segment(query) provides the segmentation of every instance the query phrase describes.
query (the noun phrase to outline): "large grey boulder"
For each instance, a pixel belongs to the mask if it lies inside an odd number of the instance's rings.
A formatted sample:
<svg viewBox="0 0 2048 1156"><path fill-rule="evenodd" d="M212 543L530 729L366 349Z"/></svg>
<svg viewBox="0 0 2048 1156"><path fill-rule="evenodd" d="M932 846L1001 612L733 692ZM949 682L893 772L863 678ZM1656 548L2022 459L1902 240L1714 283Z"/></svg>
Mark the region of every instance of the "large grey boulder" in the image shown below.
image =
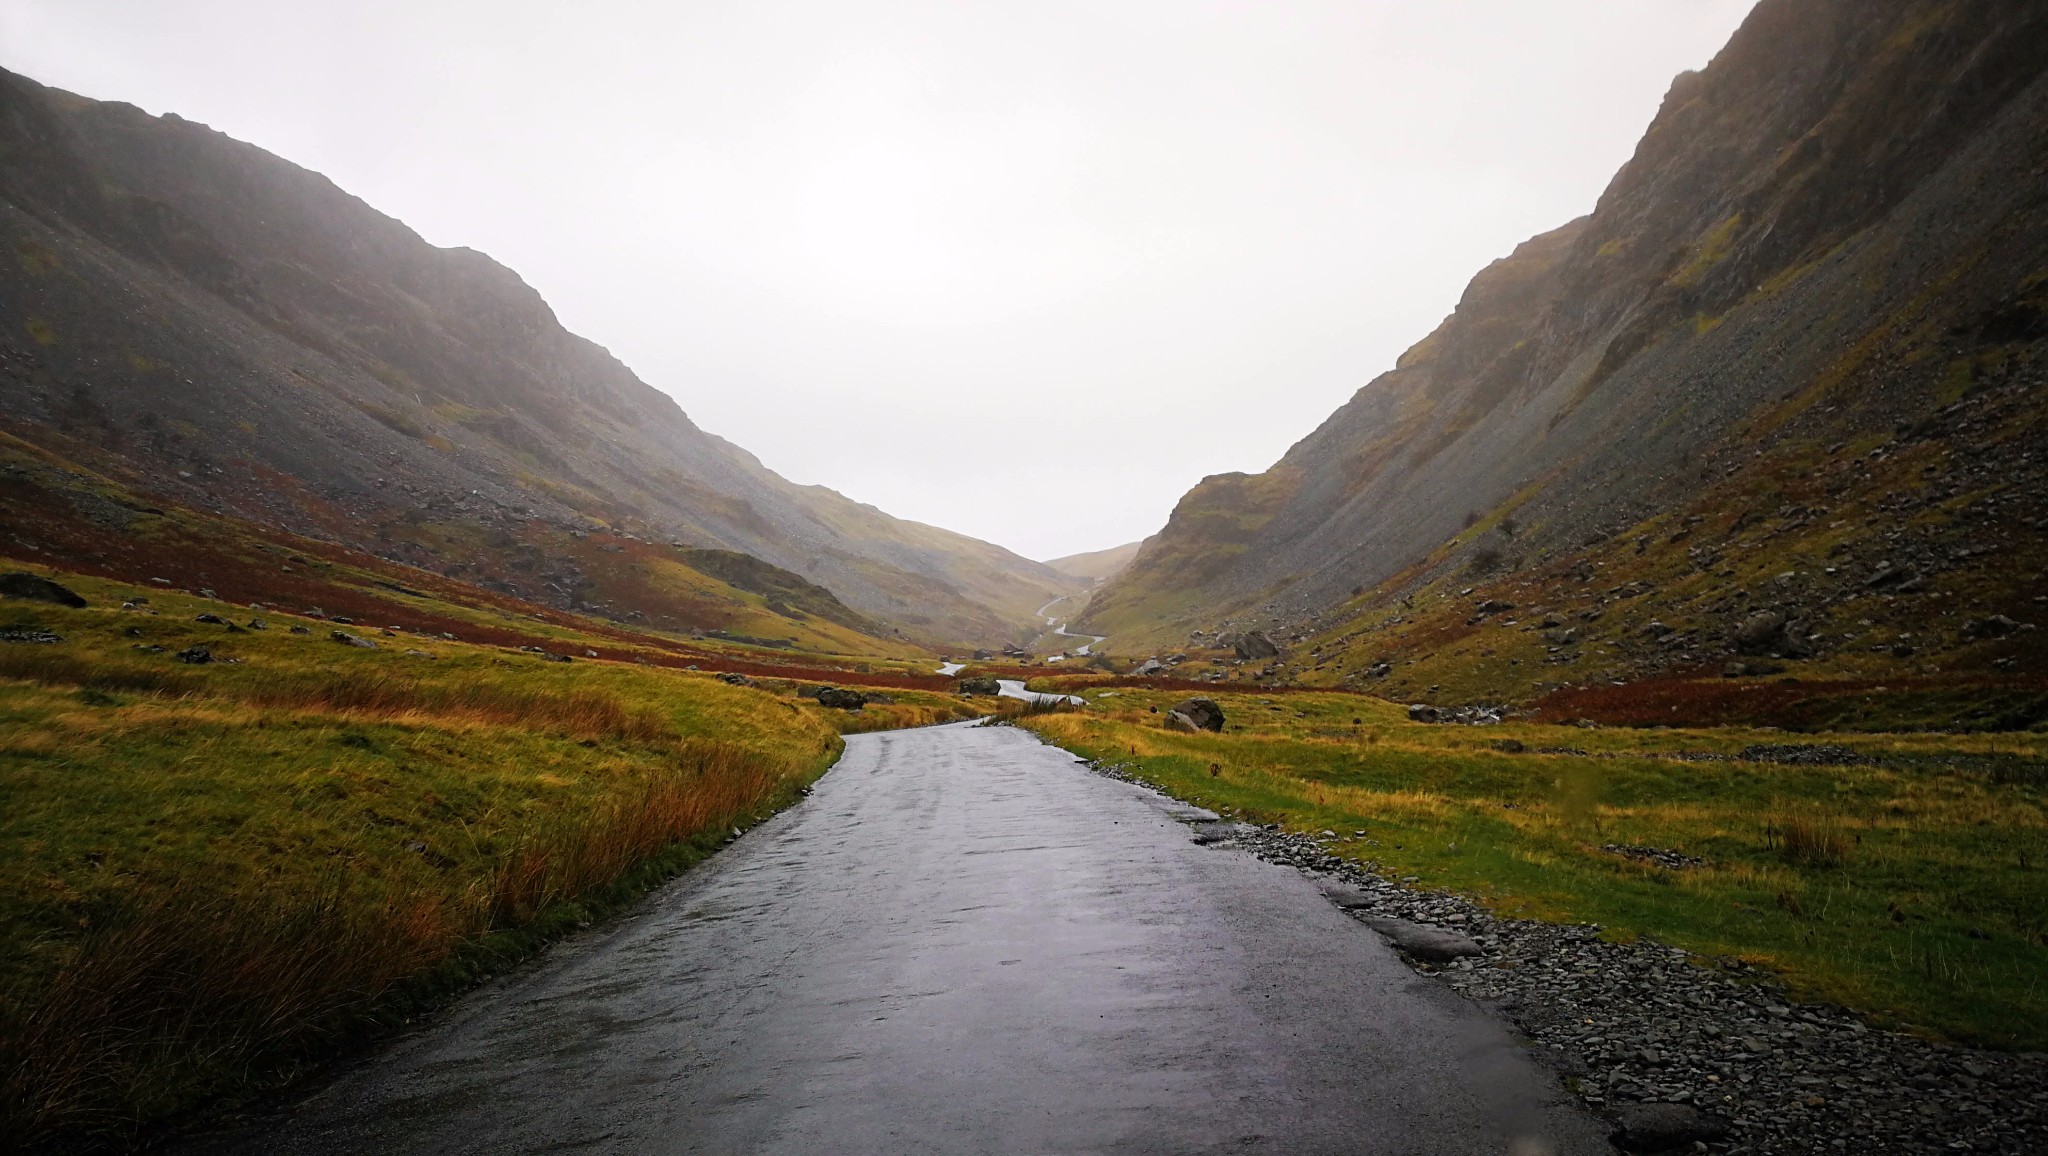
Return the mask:
<svg viewBox="0 0 2048 1156"><path fill-rule="evenodd" d="M852 711L862 710L867 702L865 696L861 692L834 687L825 687L820 689L816 696L817 701L822 707Z"/></svg>
<svg viewBox="0 0 2048 1156"><path fill-rule="evenodd" d="M1222 708L1212 699L1197 697L1185 701L1172 708L1167 717L1167 724L1175 729L1220 732L1226 720Z"/></svg>
<svg viewBox="0 0 2048 1156"><path fill-rule="evenodd" d="M88 605L87 601L66 587L45 577L26 572L11 572L0 575L0 596L55 604L75 608L82 608Z"/></svg>
<svg viewBox="0 0 2048 1156"><path fill-rule="evenodd" d="M1805 623L1791 619L1779 612L1766 610L1751 615L1736 628L1731 639L1731 649L1740 654L1800 658L1812 656L1813 648L1808 639Z"/></svg>
<svg viewBox="0 0 2048 1156"><path fill-rule="evenodd" d="M1278 645L1263 631L1249 631L1229 636L1223 641L1232 648L1237 658L1247 661L1277 657L1279 653Z"/></svg>
<svg viewBox="0 0 2048 1156"><path fill-rule="evenodd" d="M960 694L970 696L980 695L991 696L1000 694L1001 689L999 680L992 676L981 676L959 680L958 689Z"/></svg>

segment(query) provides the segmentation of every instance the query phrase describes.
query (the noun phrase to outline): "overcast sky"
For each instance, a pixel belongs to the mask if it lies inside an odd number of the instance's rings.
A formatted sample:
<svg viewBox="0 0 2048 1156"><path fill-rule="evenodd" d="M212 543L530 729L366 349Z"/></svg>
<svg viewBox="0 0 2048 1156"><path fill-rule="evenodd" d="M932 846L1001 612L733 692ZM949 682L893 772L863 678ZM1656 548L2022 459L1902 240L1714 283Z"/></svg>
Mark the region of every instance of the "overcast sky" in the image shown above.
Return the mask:
<svg viewBox="0 0 2048 1156"><path fill-rule="evenodd" d="M319 171L439 244L480 248L522 273L571 328L605 345L708 428L750 449L781 474L1043 558L1131 541L1157 529L1180 494L1206 473L1263 469L1448 313L1471 274L1527 237L1585 212L1634 145L1675 73L1704 65L1739 23L1751 0L1360 0L903 2L390 0L0 0L0 64L55 86L199 120Z"/></svg>

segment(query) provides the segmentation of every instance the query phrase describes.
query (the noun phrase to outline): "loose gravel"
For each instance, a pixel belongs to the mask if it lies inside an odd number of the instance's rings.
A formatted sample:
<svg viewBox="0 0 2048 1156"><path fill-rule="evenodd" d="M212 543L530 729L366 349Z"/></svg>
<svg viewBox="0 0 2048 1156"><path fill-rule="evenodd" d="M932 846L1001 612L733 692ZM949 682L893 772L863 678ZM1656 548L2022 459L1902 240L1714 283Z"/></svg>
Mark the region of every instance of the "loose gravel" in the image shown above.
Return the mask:
<svg viewBox="0 0 2048 1156"><path fill-rule="evenodd" d="M1306 836L1194 815L1197 842L1242 848L1264 860L1356 888L1365 899L1351 914L1366 921L1394 918L1471 937L1484 954L1439 966L1410 957L1410 965L1510 1019L1534 1051L1594 1111L1615 1120L1642 1104L1683 1105L1725 1128L1725 1140L1691 1142L1690 1151L1735 1154L1980 1152L2032 1156L2048 1153L2048 1055L2002 1053L1954 1046L1870 1027L1839 1006L1794 1003L1773 976L1731 959L1707 959L1642 937L1628 944L1605 941L1598 927L1499 918L1459 895L1415 889L1416 877L1387 878L1365 864L1329 853L1334 833ZM1096 772L1165 793L1125 764L1090 764Z"/></svg>

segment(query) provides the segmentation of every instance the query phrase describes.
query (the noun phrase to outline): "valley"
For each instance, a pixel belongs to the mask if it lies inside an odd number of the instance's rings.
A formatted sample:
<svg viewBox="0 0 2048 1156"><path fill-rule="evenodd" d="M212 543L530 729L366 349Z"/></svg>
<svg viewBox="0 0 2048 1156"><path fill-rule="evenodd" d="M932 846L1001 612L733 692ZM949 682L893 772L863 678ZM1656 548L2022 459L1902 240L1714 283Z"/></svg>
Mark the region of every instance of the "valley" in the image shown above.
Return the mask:
<svg viewBox="0 0 2048 1156"><path fill-rule="evenodd" d="M787 478L685 414L722 383L649 380L567 326L520 274L477 250L438 246L318 173L205 125L0 74L0 1147L30 1152L821 1151L2041 1152L2048 1135L2048 9L1986 0L1761 0L1710 64L1679 75L1595 205L1477 271L1449 315L1263 470L1203 476L1142 539L1044 560ZM1019 496L976 473L1008 445L914 447L981 509L1124 500L1104 462L1054 472Z"/></svg>

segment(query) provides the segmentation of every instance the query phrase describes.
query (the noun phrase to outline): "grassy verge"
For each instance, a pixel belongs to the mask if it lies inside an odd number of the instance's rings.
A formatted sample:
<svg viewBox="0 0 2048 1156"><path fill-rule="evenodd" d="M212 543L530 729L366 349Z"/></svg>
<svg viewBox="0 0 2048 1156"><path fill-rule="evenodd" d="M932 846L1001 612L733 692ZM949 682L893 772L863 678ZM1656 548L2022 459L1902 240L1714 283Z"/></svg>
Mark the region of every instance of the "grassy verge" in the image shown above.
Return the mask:
<svg viewBox="0 0 2048 1156"><path fill-rule="evenodd" d="M119 1143L208 1106L275 1087L349 1043L388 1029L458 987L638 894L790 800L837 757L841 720L806 700L633 662L559 662L515 651L353 626L375 649L333 641L333 626L115 583L80 582L94 609L0 603L0 631L56 633L62 642L0 641L0 1027L0 1122L12 1143ZM938 698L888 710L908 717L941 711ZM176 656L198 643L216 660L194 665ZM136 596L150 598L145 611L106 610ZM265 630L194 621L200 612Z"/></svg>
<svg viewBox="0 0 2048 1156"><path fill-rule="evenodd" d="M1733 956L1777 970L1799 992L1974 1044L2029 1049L2048 1047L2048 738L2038 735L1788 735L1763 729L1635 730L1509 724L1492 727L1421 726L1380 700L1340 694L1217 695L1232 723L1223 735L1165 731L1155 713L1181 697L1125 688L1090 693L1090 711L1036 716L1023 724L1080 755L1125 763L1181 798L1262 822L1340 834L1332 852L1376 864L1383 872L1474 895L1506 914L1600 922L1620 935L1645 934L1704 954ZM1855 765L1791 765L1734 758L1750 745L1789 742L1840 745L1871 761ZM1601 849L1608 844L1663 848L1702 858L1704 866L1672 871Z"/></svg>

